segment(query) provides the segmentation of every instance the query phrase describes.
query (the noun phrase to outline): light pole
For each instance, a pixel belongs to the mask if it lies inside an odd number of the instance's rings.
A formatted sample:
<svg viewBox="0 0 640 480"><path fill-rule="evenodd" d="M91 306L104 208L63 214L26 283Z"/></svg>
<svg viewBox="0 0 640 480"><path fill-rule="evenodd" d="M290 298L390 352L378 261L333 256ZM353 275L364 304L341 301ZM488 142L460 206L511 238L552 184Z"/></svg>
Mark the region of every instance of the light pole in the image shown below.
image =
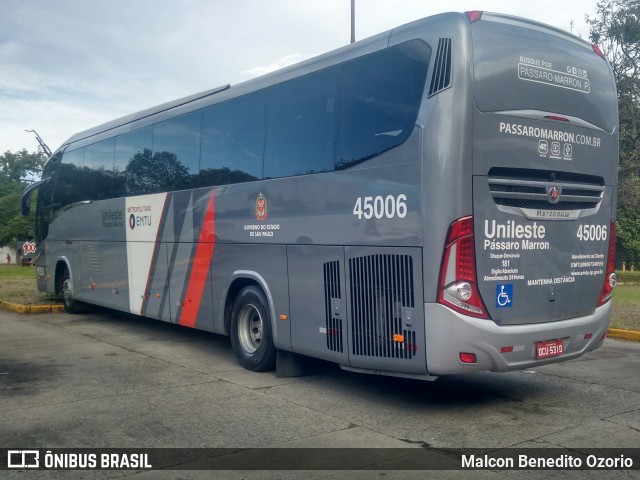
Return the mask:
<svg viewBox="0 0 640 480"><path fill-rule="evenodd" d="M351 43L355 43L355 0L351 0Z"/></svg>

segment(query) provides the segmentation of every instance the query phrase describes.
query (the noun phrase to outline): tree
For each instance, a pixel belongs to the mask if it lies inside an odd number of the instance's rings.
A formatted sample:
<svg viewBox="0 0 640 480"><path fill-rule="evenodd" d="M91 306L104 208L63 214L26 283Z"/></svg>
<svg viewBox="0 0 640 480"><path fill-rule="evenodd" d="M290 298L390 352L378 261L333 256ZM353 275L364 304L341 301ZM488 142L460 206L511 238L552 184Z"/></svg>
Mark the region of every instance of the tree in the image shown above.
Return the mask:
<svg viewBox="0 0 640 480"><path fill-rule="evenodd" d="M25 148L17 152L6 151L0 158L0 175L14 182L20 182L32 180L40 176L46 158L45 154L40 151L32 153L29 153Z"/></svg>
<svg viewBox="0 0 640 480"><path fill-rule="evenodd" d="M29 153L25 148L17 152L8 151L0 156L0 244L15 245L18 239L33 239L35 220L33 210L30 217L22 217L20 203L20 197L28 181L37 179L41 172L46 156L41 152Z"/></svg>
<svg viewBox="0 0 640 480"><path fill-rule="evenodd" d="M640 0L601 0L597 5L597 16L593 18L586 17L590 27L590 40L601 47L612 67L617 87L619 116L620 120L620 151L618 171L619 178L618 197L618 246L622 248L629 260L637 264L640 264L640 241L638 240L640 232Z"/></svg>

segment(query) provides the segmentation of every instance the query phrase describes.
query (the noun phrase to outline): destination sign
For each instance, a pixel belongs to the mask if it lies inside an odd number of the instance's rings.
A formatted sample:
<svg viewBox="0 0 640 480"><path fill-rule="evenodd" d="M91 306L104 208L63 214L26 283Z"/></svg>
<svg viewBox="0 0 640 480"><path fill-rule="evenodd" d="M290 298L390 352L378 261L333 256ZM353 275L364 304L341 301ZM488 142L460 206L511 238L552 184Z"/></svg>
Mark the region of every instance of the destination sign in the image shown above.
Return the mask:
<svg viewBox="0 0 640 480"><path fill-rule="evenodd" d="M590 93L590 82L588 78L570 73L558 71L551 69L523 63L518 63L518 78L522 80L536 82L586 93Z"/></svg>

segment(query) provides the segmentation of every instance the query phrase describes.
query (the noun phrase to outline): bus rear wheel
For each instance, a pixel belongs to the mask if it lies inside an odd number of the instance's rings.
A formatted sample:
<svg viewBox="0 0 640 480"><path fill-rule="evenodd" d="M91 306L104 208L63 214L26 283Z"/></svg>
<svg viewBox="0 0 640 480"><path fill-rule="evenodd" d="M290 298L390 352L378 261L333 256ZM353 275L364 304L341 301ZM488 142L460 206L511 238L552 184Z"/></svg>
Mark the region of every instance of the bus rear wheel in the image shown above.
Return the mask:
<svg viewBox="0 0 640 480"><path fill-rule="evenodd" d="M254 286L249 286L241 290L234 302L231 319L230 337L234 352L240 364L245 368L252 371L266 371L275 369L276 349L273 343L272 327L268 304L264 294L260 289Z"/></svg>

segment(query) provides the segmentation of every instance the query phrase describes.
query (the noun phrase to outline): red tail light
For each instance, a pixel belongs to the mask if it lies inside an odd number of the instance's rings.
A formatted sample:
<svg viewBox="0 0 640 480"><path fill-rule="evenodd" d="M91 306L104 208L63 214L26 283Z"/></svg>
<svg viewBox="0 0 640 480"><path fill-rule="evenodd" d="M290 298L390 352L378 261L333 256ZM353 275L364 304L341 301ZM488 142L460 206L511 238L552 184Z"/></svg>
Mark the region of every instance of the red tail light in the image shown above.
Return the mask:
<svg viewBox="0 0 640 480"><path fill-rule="evenodd" d="M592 43L592 48L595 53L605 60L606 60L606 58L604 54L600 48L597 45L593 44Z"/></svg>
<svg viewBox="0 0 640 480"><path fill-rule="evenodd" d="M473 217L465 217L456 221L450 226L443 254L443 259L441 267L438 292L438 302L460 313L480 318L488 319L489 317L478 290L475 262L475 256L473 226Z"/></svg>
<svg viewBox="0 0 640 480"><path fill-rule="evenodd" d="M477 359L475 354L474 353L460 352L459 355L461 362L469 364L473 364L477 363Z"/></svg>
<svg viewBox="0 0 640 480"><path fill-rule="evenodd" d="M615 254L616 232L616 224L615 220L612 220L610 226L610 230L608 251L607 268L603 285L599 300L597 306L601 306L611 299L613 291L617 281L615 271Z"/></svg>
<svg viewBox="0 0 640 480"><path fill-rule="evenodd" d="M564 117L553 115L548 115L543 118L547 119L564 122L569 122L569 119L568 119Z"/></svg>
<svg viewBox="0 0 640 480"><path fill-rule="evenodd" d="M480 11L468 11L466 12L465 12L471 24L481 19L482 13L484 12Z"/></svg>

